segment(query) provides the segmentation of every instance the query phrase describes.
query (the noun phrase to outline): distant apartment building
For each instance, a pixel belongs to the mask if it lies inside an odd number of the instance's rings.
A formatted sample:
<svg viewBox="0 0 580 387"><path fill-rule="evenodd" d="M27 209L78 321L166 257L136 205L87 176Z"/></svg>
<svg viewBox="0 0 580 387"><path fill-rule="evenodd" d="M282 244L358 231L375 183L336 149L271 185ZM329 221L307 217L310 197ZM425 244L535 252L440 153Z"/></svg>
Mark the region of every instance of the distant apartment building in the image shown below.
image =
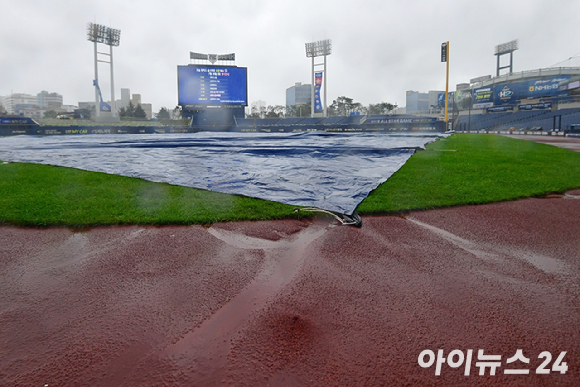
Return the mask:
<svg viewBox="0 0 580 387"><path fill-rule="evenodd" d="M118 111L122 108L127 109L130 102L135 108L137 105L141 105L141 107L144 111L146 113L147 119L151 119L153 117L152 104L148 103L141 103L141 94L135 94L131 95L130 89L126 88L121 88L121 99L116 101L116 107Z"/></svg>
<svg viewBox="0 0 580 387"><path fill-rule="evenodd" d="M310 84L303 84L298 82L293 86L286 89L286 106L292 106L302 104L311 104L311 96L312 88Z"/></svg>
<svg viewBox="0 0 580 387"><path fill-rule="evenodd" d="M406 92L406 113L410 114L428 111L429 109L429 93L423 93L416 91L410 90Z"/></svg>
<svg viewBox="0 0 580 387"><path fill-rule="evenodd" d="M34 106L38 106L37 103L38 102L37 97L32 95L21 93L13 93L3 97L4 105L5 108L9 114L19 114L18 111L22 109L32 108Z"/></svg>
<svg viewBox="0 0 580 387"><path fill-rule="evenodd" d="M153 115L152 108L152 104L148 103L141 103L141 106L145 113L147 119L152 119Z"/></svg>
<svg viewBox="0 0 580 387"><path fill-rule="evenodd" d="M141 95L139 94L133 94L131 99L131 103L135 106L138 106L136 105L141 104Z"/></svg>
<svg viewBox="0 0 580 387"><path fill-rule="evenodd" d="M434 90L424 93L411 90L406 92L406 113L408 114L425 113L430 111L432 107L437 106L438 102L437 100L438 95L443 92Z"/></svg>
<svg viewBox="0 0 580 387"><path fill-rule="evenodd" d="M78 102L78 108L81 109L91 110L91 111L95 109L95 101L91 101L87 102Z"/></svg>
<svg viewBox="0 0 580 387"><path fill-rule="evenodd" d="M58 111L63 111L63 99L62 95L55 93L50 93L47 91L42 91L35 96L23 93L13 93L1 98L4 106L8 114L15 114L33 118L41 118L44 116L44 112L51 110Z"/></svg>
<svg viewBox="0 0 580 387"><path fill-rule="evenodd" d="M62 108L63 104L63 96L57 93L50 93L47 91L42 91L37 94L37 103L39 107L44 108L51 110L58 110Z"/></svg>
<svg viewBox="0 0 580 387"><path fill-rule="evenodd" d="M130 89L125 88L121 88L121 100L117 100L117 109L126 108L128 107L130 100Z"/></svg>

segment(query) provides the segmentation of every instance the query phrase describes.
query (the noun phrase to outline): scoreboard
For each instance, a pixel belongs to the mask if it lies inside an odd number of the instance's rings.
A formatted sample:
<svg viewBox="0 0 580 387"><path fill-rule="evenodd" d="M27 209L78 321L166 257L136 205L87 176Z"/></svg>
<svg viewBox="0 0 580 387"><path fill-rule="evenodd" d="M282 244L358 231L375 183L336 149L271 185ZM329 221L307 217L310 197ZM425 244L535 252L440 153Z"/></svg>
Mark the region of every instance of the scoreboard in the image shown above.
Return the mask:
<svg viewBox="0 0 580 387"><path fill-rule="evenodd" d="M198 65L190 65L186 66L178 66L178 104L183 105L199 105L203 106L228 105L247 106L247 68L242 67L230 66Z"/></svg>

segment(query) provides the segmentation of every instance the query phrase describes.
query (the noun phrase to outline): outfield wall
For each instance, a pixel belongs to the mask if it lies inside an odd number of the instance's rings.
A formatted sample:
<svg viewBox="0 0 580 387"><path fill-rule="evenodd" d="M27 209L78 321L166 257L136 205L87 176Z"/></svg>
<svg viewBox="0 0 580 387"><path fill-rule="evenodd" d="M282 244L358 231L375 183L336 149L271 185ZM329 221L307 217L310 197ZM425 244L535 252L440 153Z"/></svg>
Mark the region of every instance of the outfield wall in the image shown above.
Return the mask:
<svg viewBox="0 0 580 387"><path fill-rule="evenodd" d="M322 123L314 124L278 124L274 122L267 124L235 125L216 125L168 126L110 126L104 125L100 126L64 125L38 125L35 121L21 120L10 122L0 117L0 136L25 135L71 135L94 134L143 134L166 133L193 133L205 131L221 132L272 133L329 132L445 132L445 122L432 119L389 118L385 119L371 119L367 122L351 123L334 122L327 124Z"/></svg>

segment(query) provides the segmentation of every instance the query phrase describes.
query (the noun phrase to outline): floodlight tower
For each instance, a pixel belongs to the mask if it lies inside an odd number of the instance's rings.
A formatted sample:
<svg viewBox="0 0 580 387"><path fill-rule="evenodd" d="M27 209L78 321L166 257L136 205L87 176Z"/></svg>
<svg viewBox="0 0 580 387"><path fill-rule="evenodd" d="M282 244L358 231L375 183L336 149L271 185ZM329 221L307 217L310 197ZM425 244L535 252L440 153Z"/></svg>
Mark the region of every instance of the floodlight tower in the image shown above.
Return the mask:
<svg viewBox="0 0 580 387"><path fill-rule="evenodd" d="M331 54L332 50L332 41L329 39L319 41L305 44L306 50L306 56L312 58L312 73L311 102L311 116L314 116L315 111L321 111L319 91L322 82L322 76L324 80L324 97L323 116L327 117L327 81L326 56ZM324 66L321 77L317 77L315 86L315 66L320 66ZM315 64L315 57L324 56L324 62L322 63ZM316 102L315 99L315 87L316 89ZM315 109L315 104L318 109Z"/></svg>
<svg viewBox="0 0 580 387"><path fill-rule="evenodd" d="M93 82L95 89L95 103L96 117L100 117L100 110L111 110L111 117L116 117L116 106L114 92L113 52L112 46L119 46L120 40L120 30L110 28L102 25L91 23L87 23L87 40L94 42L94 60L95 78ZM107 104L102 101L102 97L98 81L98 62L110 63L111 91L111 100L112 106L107 106ZM102 43L108 45L110 48L109 53L98 52L97 47L97 43ZM109 56L109 61L101 60L98 59L98 54ZM99 103L99 96L101 101Z"/></svg>
<svg viewBox="0 0 580 387"><path fill-rule="evenodd" d="M518 49L518 40L514 40L509 42L498 45L495 48L495 54L497 57L497 69L496 76L500 76L500 70L502 69L509 68L509 74L513 73L513 52ZM510 53L510 62L508 66L500 67L500 58L502 55Z"/></svg>

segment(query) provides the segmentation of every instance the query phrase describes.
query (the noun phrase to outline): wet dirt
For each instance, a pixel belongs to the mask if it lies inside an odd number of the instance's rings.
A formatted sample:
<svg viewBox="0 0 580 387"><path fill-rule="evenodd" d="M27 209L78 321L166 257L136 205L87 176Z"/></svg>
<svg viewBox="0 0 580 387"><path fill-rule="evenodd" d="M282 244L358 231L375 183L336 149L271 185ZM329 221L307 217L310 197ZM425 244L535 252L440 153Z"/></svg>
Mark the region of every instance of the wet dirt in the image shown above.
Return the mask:
<svg viewBox="0 0 580 387"><path fill-rule="evenodd" d="M549 200L536 198L512 202L410 213L404 216L364 217L362 229L337 225L330 220L226 223L205 227L116 227L79 230L0 227L0 385L5 386L219 386L224 385L247 386L511 385L516 386L580 386L580 201L570 198L580 194L577 190ZM435 365L423 369L418 362L419 353L427 349L434 351L473 350L470 375L464 376L465 365L454 369L444 362L439 376L435 376ZM502 356L496 375L479 375L477 352ZM505 362L520 349L531 362L517 365L530 370L529 375L506 375L504 369L515 367ZM550 370L555 359L564 350L568 369L565 374ZM537 374L543 350L553 355L548 374Z"/></svg>
<svg viewBox="0 0 580 387"><path fill-rule="evenodd" d="M559 147L577 152L580 152L580 138L576 137L572 137L545 135L537 134L539 135L501 135L503 136L512 138L521 139L542 143Z"/></svg>

